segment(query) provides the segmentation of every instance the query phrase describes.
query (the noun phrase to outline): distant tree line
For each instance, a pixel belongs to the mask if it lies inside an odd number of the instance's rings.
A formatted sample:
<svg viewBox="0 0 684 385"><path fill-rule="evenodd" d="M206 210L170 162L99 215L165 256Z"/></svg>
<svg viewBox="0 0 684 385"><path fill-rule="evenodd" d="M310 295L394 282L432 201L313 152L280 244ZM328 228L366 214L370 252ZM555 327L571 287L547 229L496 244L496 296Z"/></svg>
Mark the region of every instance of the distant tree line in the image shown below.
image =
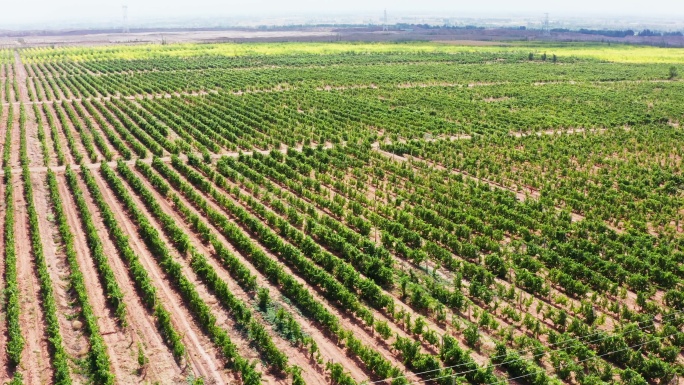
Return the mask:
<svg viewBox="0 0 684 385"><path fill-rule="evenodd" d="M472 25L459 26L443 25L418 24L402 23L398 23L394 25L399 29L412 29L416 28L425 29L439 29L464 30L462 29L471 30L476 30L485 29L485 27Z"/></svg>
<svg viewBox="0 0 684 385"><path fill-rule="evenodd" d="M573 30L565 28L556 28L551 30L551 32L559 33L570 32L574 32L584 34L604 36L611 37L619 37L636 36L634 35L643 36L684 36L682 32L678 31L674 32L664 32L654 31L649 29L645 29L640 32L636 32L630 29L624 30L603 30L585 29Z"/></svg>
<svg viewBox="0 0 684 385"><path fill-rule="evenodd" d="M612 37L619 37L634 36L635 32L632 30L596 30L588 29L572 30L564 28L555 28L550 31L559 33L568 32L575 32L585 34L605 36Z"/></svg>
<svg viewBox="0 0 684 385"><path fill-rule="evenodd" d="M639 36L683 36L682 32L679 31L675 32L664 32L652 31L648 29L644 29L643 31L639 32Z"/></svg>
<svg viewBox="0 0 684 385"><path fill-rule="evenodd" d="M639 32L631 29L619 30L608 30L588 29L584 28L577 30L573 30L565 28L556 28L551 30L551 32L561 33L566 32L572 32L584 34L611 37L616 37L621 38L631 36L684 36L682 32L678 31L674 32L666 32L654 31L649 29L645 29ZM446 25L412 24L408 23L397 23L396 26L399 29L413 29L417 28L424 29L438 29L461 30L481 30L486 27L471 25L460 26ZM518 27L505 27L499 29L505 29L526 30L526 26L522 26Z"/></svg>
<svg viewBox="0 0 684 385"><path fill-rule="evenodd" d="M619 30L610 30L588 29L584 28L576 30L565 28L553 28L550 32L559 33L569 33L573 32L582 34L621 38L631 36L684 36L681 31L671 32L663 32L646 29L639 32L631 29ZM441 29L452 30L482 30L487 29L483 26L469 25L459 25L459 26L443 24L443 25L420 23L416 24L412 23L396 23L391 26L397 29L422 29L437 30ZM339 23L323 23L321 24L302 24L283 26L270 26L262 25L257 27L257 29L265 30L274 28L279 29L289 29L293 30L308 27L347 28L372 27L379 28L381 24L369 24ZM512 30L519 30L524 31L528 29L526 26L518 26L514 27L503 27L495 29Z"/></svg>

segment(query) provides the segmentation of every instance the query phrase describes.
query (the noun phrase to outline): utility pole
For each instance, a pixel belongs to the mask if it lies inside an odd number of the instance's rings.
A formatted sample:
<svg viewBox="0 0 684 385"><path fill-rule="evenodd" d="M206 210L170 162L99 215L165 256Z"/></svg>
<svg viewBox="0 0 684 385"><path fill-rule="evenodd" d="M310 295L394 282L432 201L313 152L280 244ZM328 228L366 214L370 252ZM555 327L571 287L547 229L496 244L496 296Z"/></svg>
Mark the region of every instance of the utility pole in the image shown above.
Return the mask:
<svg viewBox="0 0 684 385"><path fill-rule="evenodd" d="M543 36L550 36L550 30L549 17L549 13L545 13L544 15L545 15L543 23L542 32Z"/></svg>
<svg viewBox="0 0 684 385"><path fill-rule="evenodd" d="M122 7L123 17L123 24L122 33L126 34L129 33L128 18L128 7L127 5L123 5Z"/></svg>
<svg viewBox="0 0 684 385"><path fill-rule="evenodd" d="M387 20L387 11L385 8L384 13L384 18L383 27L383 31L389 31L388 21Z"/></svg>

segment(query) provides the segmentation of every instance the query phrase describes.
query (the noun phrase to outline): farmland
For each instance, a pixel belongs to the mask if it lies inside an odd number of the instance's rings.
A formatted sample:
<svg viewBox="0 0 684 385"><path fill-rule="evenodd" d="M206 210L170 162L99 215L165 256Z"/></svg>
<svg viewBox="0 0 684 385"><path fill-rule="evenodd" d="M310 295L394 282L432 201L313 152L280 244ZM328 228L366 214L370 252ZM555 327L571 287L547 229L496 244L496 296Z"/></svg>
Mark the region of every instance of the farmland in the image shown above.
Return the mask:
<svg viewBox="0 0 684 385"><path fill-rule="evenodd" d="M192 44L0 49L1 244L0 379L11 384L417 384L670 384L684 377L684 173L684 87L683 50L623 46L530 44L474 47L434 43L273 43L265 44Z"/></svg>

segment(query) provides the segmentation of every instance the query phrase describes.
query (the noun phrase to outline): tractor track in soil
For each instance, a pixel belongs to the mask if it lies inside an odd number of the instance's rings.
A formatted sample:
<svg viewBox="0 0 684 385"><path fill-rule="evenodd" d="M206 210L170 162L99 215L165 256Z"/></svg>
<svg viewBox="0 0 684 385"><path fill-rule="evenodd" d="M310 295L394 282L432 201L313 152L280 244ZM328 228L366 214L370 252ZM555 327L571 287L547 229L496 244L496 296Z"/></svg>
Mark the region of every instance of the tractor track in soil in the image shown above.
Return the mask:
<svg viewBox="0 0 684 385"><path fill-rule="evenodd" d="M26 343L23 351L21 363L19 370L23 375L25 384L48 384L52 377L52 370L41 300L40 287L37 275L36 262L29 246L31 242L28 230L28 215L26 209L27 205L23 193L23 187L20 175L12 175L12 180L14 191L15 227L15 236L17 248L17 279L19 291L21 331Z"/></svg>
<svg viewBox="0 0 684 385"><path fill-rule="evenodd" d="M85 115L91 122L96 129L98 129L101 134L109 146L111 150L114 155L113 160L115 160L121 156L121 155L104 133L103 129L93 115L85 107L83 102L78 102L83 110ZM120 135L109 122L106 121L104 117L98 110L95 111L99 118L101 118L110 130L113 131L114 135L121 140L131 153L134 153L132 146L126 141Z"/></svg>
<svg viewBox="0 0 684 385"><path fill-rule="evenodd" d="M324 306L329 312L337 317L344 328L353 331L356 337L368 346L374 347L383 357L406 373L409 380L418 380L395 355L391 353L391 346L377 334L364 325L362 321L332 305L325 299L320 290L311 286L306 280L296 273L288 266L279 262L285 271L293 277L298 282L308 288L314 298ZM196 191L207 201L210 207L224 215L232 221L247 235L253 239L255 245L275 261L280 261L274 254L259 242L252 232L242 226L243 225L236 221L232 214L228 213L211 198L207 196L203 191ZM226 196L239 206L243 206L241 202L236 202L232 197ZM393 331L398 332L403 335L403 331L397 328L393 328ZM381 315L374 311L375 316ZM382 315L379 319L386 319ZM175 191L180 195L175 188L171 188ZM182 178L187 181L183 176Z"/></svg>
<svg viewBox="0 0 684 385"><path fill-rule="evenodd" d="M118 325L107 305L104 292L94 262L90 256L90 250L87 244L85 235L81 221L71 193L63 176L57 176L59 191L69 226L74 236L74 245L79 266L84 281L89 303L97 320L100 332L104 340L111 364L112 372L120 383L132 383L135 379L131 373L137 368L133 358L134 357L133 342Z"/></svg>
<svg viewBox="0 0 684 385"><path fill-rule="evenodd" d="M207 256L207 262L211 265L218 275L229 287L232 293L243 301L246 305L253 305L255 301L254 294L251 295L245 292L235 281L220 265L216 263L213 257L213 248L204 244L176 212L169 201L164 198L150 185L148 180L136 170L133 170L149 190L158 198L158 202L166 214L170 215L178 220L178 224L188 235L192 243L203 255ZM292 346L275 332L269 324L263 318L261 313L253 308L253 316L260 320L269 332L272 339L278 348L288 356L288 363L291 365L298 365L304 369L302 374L307 383L326 383L325 377L318 371L312 373L305 370L311 363L310 359L306 357L301 350Z"/></svg>
<svg viewBox="0 0 684 385"><path fill-rule="evenodd" d="M128 237L132 248L139 257L141 264L145 267L154 283L160 300L171 314L172 323L176 329L183 337L183 342L186 348L188 361L181 371L182 375L186 377L191 374L203 377L212 383L221 383L225 380L222 371L222 366L213 345L194 324L189 321L191 317L185 308L181 306L182 301L175 291L171 289L153 257L140 237L135 224L128 216L125 209L115 196L106 183L98 173L92 173L105 200L116 216L118 222Z"/></svg>
<svg viewBox="0 0 684 385"><path fill-rule="evenodd" d="M80 117L73 106L73 103L64 103L75 113L74 117L81 126L87 137L89 137L98 160L102 161L105 157L99 147L95 144L92 133L90 132L85 123ZM83 150L84 159L90 159L90 157L86 151L82 141L84 136L80 132L75 129L74 124L69 116L66 112L66 108L63 108L65 111L66 118L73 133L77 139L76 141L80 144Z"/></svg>
<svg viewBox="0 0 684 385"><path fill-rule="evenodd" d="M64 107L52 105L50 109L55 121L55 123L63 136L65 145L63 149L65 153L69 152L72 156L72 161L66 163L75 163L73 152L81 155L84 162L90 159L88 153L84 147L82 142L80 133L74 128L72 123L69 118ZM58 117L56 109L60 108L65 116L65 120L67 123L67 127L64 127ZM73 137L74 148L69 147L66 134L67 130Z"/></svg>
<svg viewBox="0 0 684 385"><path fill-rule="evenodd" d="M0 259L0 302L5 304L4 288L5 290L5 258L4 253L5 241L5 237L4 233L5 229L5 225L6 205L8 204L5 200L5 190L6 192L4 177L0 179L0 250L2 250L2 256ZM0 306L0 378L9 378L10 374L7 365L7 358L5 353L7 341L6 318L5 306ZM4 130L0 130L0 144L4 140ZM0 129L4 125L3 121L0 121ZM0 145L0 149L3 149L3 144Z"/></svg>
<svg viewBox="0 0 684 385"><path fill-rule="evenodd" d="M47 109L55 125L57 134L57 139L63 152L66 164L75 164L75 161L69 147L60 122L55 112L52 107ZM45 122L46 136L50 136L52 134L48 133L50 128L46 118ZM44 110L42 114L47 114ZM31 170L32 172L35 170Z"/></svg>
<svg viewBox="0 0 684 385"><path fill-rule="evenodd" d="M33 175L31 179L34 195L34 203L38 216L38 226L46 264L52 283L53 289L52 294L55 300L60 333L65 351L71 358L82 359L86 357L89 351L89 341L83 334L83 328L74 326L76 321L81 322L80 310L72 304L76 300L69 287L69 280L70 268L65 256L56 224L50 218L54 218L49 200L49 194L44 177ZM85 378L74 374L72 369L72 379L77 383L86 383Z"/></svg>
<svg viewBox="0 0 684 385"><path fill-rule="evenodd" d="M89 114L85 107L79 102L78 105L84 113L90 120L93 130L97 132L104 140L106 149L113 154L111 155L119 154L116 150L107 139L105 134L102 131L99 126ZM95 149L100 159L104 159L104 155L99 147L95 143L93 134L88 128L86 123L84 119L76 112L74 106L78 103L74 102L70 104L76 114L76 118L82 126L85 131L93 138L92 142Z"/></svg>
<svg viewBox="0 0 684 385"><path fill-rule="evenodd" d="M468 349L465 339L463 335L447 328L447 323L440 324L430 317L417 311L405 301L401 299L401 294L396 286L393 290L383 289L384 293L392 298L395 302L395 310L399 309L411 314L412 318L423 317L428 328L436 332L440 335L449 335L455 338L460 342L462 347ZM489 362L489 357L484 354L494 350L495 344L489 333L485 333L486 341L478 351L471 351L471 357L480 365L487 365ZM455 316L466 319L470 322L478 322L469 314L456 314L450 310L446 310L447 319L451 319ZM396 325L395 329L402 330L399 333L394 332L402 337L411 337L404 326L398 325L396 321L392 320L386 319L390 324ZM392 254L397 265L405 269L415 269L415 267L406 261ZM312 204L319 215L325 215L334 218L327 210L323 210L314 203L302 197L307 203ZM421 340L422 345L425 350L432 354L438 354L434 346L429 345L426 341ZM238 187L243 194L259 201L251 192L229 181L232 187ZM290 189L277 181L269 178L270 181L285 191L295 195ZM495 319L504 327L508 327L508 322L501 319L495 315ZM330 192L338 194L331 186L321 185ZM267 206L267 210L282 218L282 215L275 213L271 208ZM326 247L322 246L325 250L335 255L337 254ZM499 369L495 369L500 374L504 373ZM373 311L377 316L379 312Z"/></svg>
<svg viewBox="0 0 684 385"><path fill-rule="evenodd" d="M135 381L159 381L164 384L180 384L185 382L181 375L182 368L175 361L170 351L157 331L154 318L144 307L139 297L125 265L121 259L113 242L109 236L99 211L83 181L79 178L78 182L87 204L103 246L104 253L109 257L109 262L123 293L127 309L127 326L120 331L131 345L127 349L127 354L137 354L138 345L139 343L150 363L143 369L140 378ZM139 369L136 362L135 370Z"/></svg>
<svg viewBox="0 0 684 385"><path fill-rule="evenodd" d="M297 307L282 300L283 296L279 288L272 284L236 249L215 226L204 219L205 224L210 227L217 236L221 243L255 276L260 287L264 287L268 289L273 299L290 312L302 327L303 331L310 335L316 342L320 350L324 362L331 360L341 363L351 374L356 379L361 380L368 377L364 372L345 352L325 331L321 331L319 326L315 322L310 320L302 315ZM203 245L189 228L184 224L182 227L191 235L196 245L201 245L202 250L206 250L208 255L212 255L208 260L217 272L222 276L229 277L229 274L224 272L226 269L214 261L212 251L214 249L209 245ZM201 216L197 209L188 202L186 198L179 194L178 195L182 202L194 213ZM178 219L179 223L185 223L182 216L174 209L172 215ZM230 282L230 277L225 281Z"/></svg>
<svg viewBox="0 0 684 385"><path fill-rule="evenodd" d="M172 245L171 242L163 231L158 221L149 212L144 204L134 192L129 189L130 194L136 201L137 205L146 215L152 225L159 233L173 256L174 260L182 266L182 272L193 285L200 297L211 309L213 314L216 318L216 325L222 328L226 331L237 348L238 353L244 358L251 361L257 360L256 369L262 373L262 381L267 384L278 384L285 385L286 383L274 375L270 374L260 361L258 353L249 347L250 343L245 334L239 332L239 327L219 301L197 277L190 267L186 256L180 255ZM194 317L189 318L194 321ZM218 362L223 362L220 358Z"/></svg>

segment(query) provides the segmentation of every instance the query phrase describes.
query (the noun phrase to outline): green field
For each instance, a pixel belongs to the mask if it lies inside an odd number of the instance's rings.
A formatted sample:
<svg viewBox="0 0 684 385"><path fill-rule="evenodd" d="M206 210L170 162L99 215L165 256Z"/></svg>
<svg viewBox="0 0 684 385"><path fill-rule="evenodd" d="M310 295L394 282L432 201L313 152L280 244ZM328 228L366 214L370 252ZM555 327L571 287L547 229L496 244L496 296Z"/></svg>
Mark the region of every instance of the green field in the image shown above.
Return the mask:
<svg viewBox="0 0 684 385"><path fill-rule="evenodd" d="M8 295L1 327L6 328L7 376L33 383L131 383L410 384L664 384L684 376L684 172L684 50L622 45L513 42L462 46L446 43L346 43L340 42L81 46L0 51L4 181L3 288ZM31 314L43 314L44 336L31 332ZM33 275L34 266L38 288L20 285ZM82 321L83 329L74 334L73 319ZM21 301L38 296L41 306Z"/></svg>
<svg viewBox="0 0 684 385"><path fill-rule="evenodd" d="M230 44L175 44L166 46L152 45L91 47L74 47L58 49L38 49L26 55L36 61L62 59L81 62L95 60L123 60L149 59L165 57L178 57L216 56L223 57L264 55L300 55L304 54L325 55L354 53L363 54L401 53L405 54L414 53L492 53L501 54L520 53L527 54L531 52L539 54L546 52L550 55L554 53L563 58L574 57L621 63L684 63L684 49L676 48L663 48L622 44L582 43L508 42L504 43L490 42L480 45L476 41L471 45L460 45L446 42L402 43L357 43L339 42L337 43L252 43Z"/></svg>

